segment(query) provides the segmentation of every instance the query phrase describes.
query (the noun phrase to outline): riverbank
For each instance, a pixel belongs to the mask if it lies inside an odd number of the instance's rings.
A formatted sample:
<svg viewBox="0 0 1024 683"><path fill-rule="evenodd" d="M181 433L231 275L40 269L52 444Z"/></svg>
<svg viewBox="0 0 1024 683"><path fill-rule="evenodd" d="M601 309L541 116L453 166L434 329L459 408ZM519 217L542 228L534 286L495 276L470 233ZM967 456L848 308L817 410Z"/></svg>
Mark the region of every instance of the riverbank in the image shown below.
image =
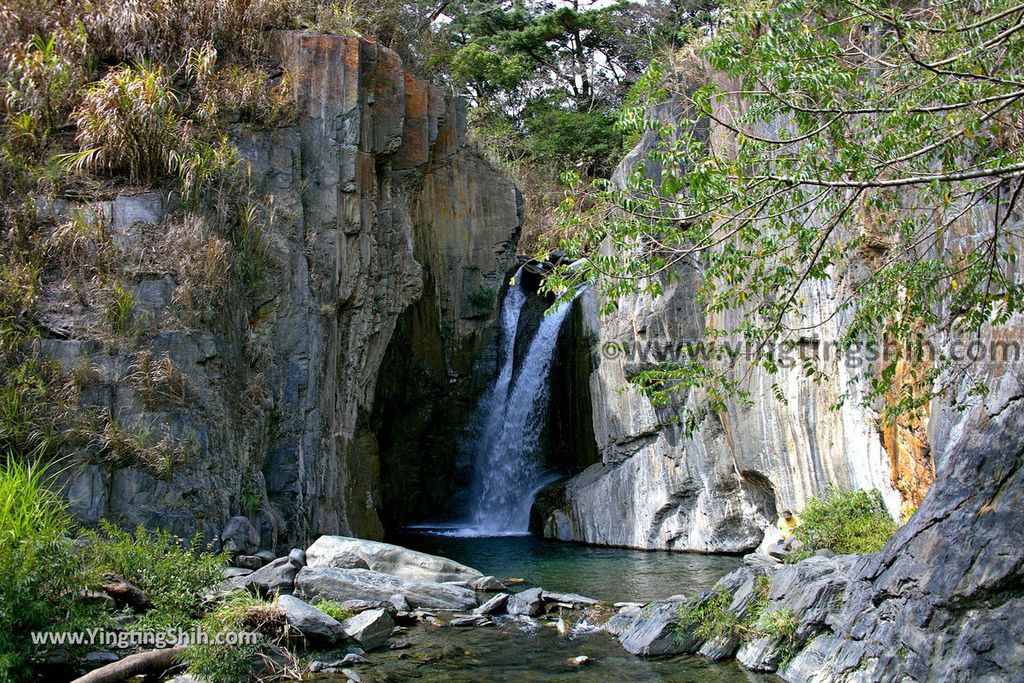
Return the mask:
<svg viewBox="0 0 1024 683"><path fill-rule="evenodd" d="M664 643L674 640L678 610L673 606L671 623L663 622L664 603L628 599L670 589L673 603L705 595L718 578L739 563L739 559L589 548L553 543L530 537L455 539L425 534L402 534L409 546L441 545L460 557L471 553L488 570L505 561L515 571L493 576L455 560L396 545L343 537L323 537L304 551L300 548L273 560L239 553L224 573L227 578L206 596L211 603L244 605L237 627L253 624L249 614L258 612L265 641L254 654L269 677L292 674L326 680L377 681L464 681L624 680L673 681L752 680L736 666L676 653ZM85 662L122 664L137 651L108 649L87 654ZM130 631L145 610L121 613L120 628ZM188 673L172 668L176 683L204 679L191 665ZM213 660L236 658L237 650L212 651ZM183 665L195 652L190 648L183 657ZM646 582L630 581L646 574ZM639 652L633 644L644 643Z"/></svg>

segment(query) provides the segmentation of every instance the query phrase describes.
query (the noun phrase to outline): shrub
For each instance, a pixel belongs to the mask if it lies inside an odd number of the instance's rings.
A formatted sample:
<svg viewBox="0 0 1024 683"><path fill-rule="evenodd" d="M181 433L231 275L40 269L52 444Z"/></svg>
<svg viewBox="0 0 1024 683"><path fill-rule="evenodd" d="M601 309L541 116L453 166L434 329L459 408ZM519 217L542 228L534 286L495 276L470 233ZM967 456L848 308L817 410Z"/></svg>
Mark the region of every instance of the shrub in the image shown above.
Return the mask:
<svg viewBox="0 0 1024 683"><path fill-rule="evenodd" d="M137 353L128 369L129 373L125 379L137 388L148 408L154 409L162 405L179 406L183 405L191 392L191 385L187 375L177 368L167 352L154 359L152 352L144 350Z"/></svg>
<svg viewBox="0 0 1024 683"><path fill-rule="evenodd" d="M343 608L341 604L332 600L320 600L314 605L319 609L326 614L339 621L343 621L355 615L354 611Z"/></svg>
<svg viewBox="0 0 1024 683"><path fill-rule="evenodd" d="M233 271L239 283L247 295L251 295L258 291L266 279L273 261L270 250L270 243L266 235L266 224L273 221L272 207L269 217L265 223L258 204L249 200L240 207L234 220L229 227L229 237L235 249Z"/></svg>
<svg viewBox="0 0 1024 683"><path fill-rule="evenodd" d="M494 309L498 293L496 288L483 285L478 288L469 294L468 301L473 308L481 312L488 312Z"/></svg>
<svg viewBox="0 0 1024 683"><path fill-rule="evenodd" d="M109 521L102 520L99 531L86 531L86 557L98 571L115 573L142 589L154 604L153 611L146 614L142 625L158 628L182 627L190 624L201 615L201 593L223 579L221 570L227 560L226 553L216 553L203 544L197 533L187 545L166 530L149 531L140 526L133 532L124 531Z"/></svg>
<svg viewBox="0 0 1024 683"><path fill-rule="evenodd" d="M180 103L161 67L123 64L113 68L107 75L87 89L83 99L73 116L78 128L77 139L81 151L60 157L64 167L74 172L88 168L126 175L133 182L154 183L168 173L171 154L188 136L180 111Z"/></svg>
<svg viewBox="0 0 1024 683"><path fill-rule="evenodd" d="M51 130L63 124L80 96L80 89L88 82L91 69L85 33L80 26L59 28L46 36L34 35L26 41L16 43L6 48L6 82L3 87L3 99L8 115L19 113L28 115L42 126L32 133L42 140Z"/></svg>
<svg viewBox="0 0 1024 683"><path fill-rule="evenodd" d="M45 630L68 619L70 613L75 610L74 596L87 583L80 564L72 552L66 534L72 527L72 520L61 497L48 488L52 476L45 466L20 463L9 451L0 465L0 682L28 679L31 650L30 632Z"/></svg>
<svg viewBox="0 0 1024 683"><path fill-rule="evenodd" d="M286 72L277 85L269 86L266 72L261 69L232 64L217 68L218 53L210 42L200 49L190 50L188 57L188 73L193 78L200 102L197 108L197 116L202 120L214 124L220 119L272 126L281 124L293 118L294 109L290 91L290 74Z"/></svg>
<svg viewBox="0 0 1024 683"><path fill-rule="evenodd" d="M135 300L133 292L120 283L115 281L107 289L107 298L104 303L103 316L110 332L115 338L133 339L143 332L144 325L135 312Z"/></svg>
<svg viewBox="0 0 1024 683"><path fill-rule="evenodd" d="M880 550L897 529L897 525L887 513L880 494L877 490L844 490L831 486L823 496L812 498L801 515L801 524L794 532L795 537L804 544L803 548L790 559L797 560L810 555L818 549L828 549L840 554L861 553L872 553Z"/></svg>
<svg viewBox="0 0 1024 683"><path fill-rule="evenodd" d="M192 645L187 652L190 675L208 683L240 683L256 679L256 663L265 643L282 640L285 630L285 620L283 612L273 604L261 601L245 593L238 593L229 597L202 620L202 630L210 635L227 632L260 633L263 642L229 645L208 643Z"/></svg>

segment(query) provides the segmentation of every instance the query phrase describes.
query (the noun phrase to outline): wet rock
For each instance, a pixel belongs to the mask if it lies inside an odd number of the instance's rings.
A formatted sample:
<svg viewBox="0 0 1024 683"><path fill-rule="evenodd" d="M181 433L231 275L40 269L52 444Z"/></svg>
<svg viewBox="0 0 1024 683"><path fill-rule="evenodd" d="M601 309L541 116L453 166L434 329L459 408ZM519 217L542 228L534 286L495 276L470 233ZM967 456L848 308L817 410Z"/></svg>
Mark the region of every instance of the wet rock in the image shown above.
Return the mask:
<svg viewBox="0 0 1024 683"><path fill-rule="evenodd" d="M394 594L402 594L412 607L466 610L477 606L475 593L470 590L441 584L402 578L365 569L312 568L307 565L298 572L295 583L297 592L307 598L320 597L340 601L355 599L388 601Z"/></svg>
<svg viewBox="0 0 1024 683"><path fill-rule="evenodd" d="M467 627L478 626L487 620L481 615L474 615L472 616L465 616L452 619L449 625L455 627Z"/></svg>
<svg viewBox="0 0 1024 683"><path fill-rule="evenodd" d="M363 648L367 650L373 650L383 645L394 629L395 623L386 610L379 609L365 611L342 622L342 627L345 634L357 642Z"/></svg>
<svg viewBox="0 0 1024 683"><path fill-rule="evenodd" d="M598 600L572 593L558 593L542 592L542 598L546 601L567 604L575 607L598 605Z"/></svg>
<svg viewBox="0 0 1024 683"><path fill-rule="evenodd" d="M684 596L675 596L668 599L650 604L643 608L632 622L622 630L619 636L620 643L630 653L641 656L652 656L689 653L697 648L693 638L685 636L681 639L677 638L677 627L679 623L679 609L688 602Z"/></svg>
<svg viewBox="0 0 1024 683"><path fill-rule="evenodd" d="M737 661L746 669L759 672L771 672L775 671L782 658L776 639L768 637L758 637L742 645L736 654Z"/></svg>
<svg viewBox="0 0 1024 683"><path fill-rule="evenodd" d="M543 608L543 592L541 588L531 588L511 596L507 601L506 610L509 614L516 615L521 615L533 617L539 615Z"/></svg>
<svg viewBox="0 0 1024 683"><path fill-rule="evenodd" d="M738 635L732 634L721 635L704 642L698 651L698 654L712 661L719 661L732 657L736 652L740 644L740 639Z"/></svg>
<svg viewBox="0 0 1024 683"><path fill-rule="evenodd" d="M317 608L291 595L283 595L278 598L277 605L285 614L287 623L311 641L329 645L344 639L346 634L342 624Z"/></svg>
<svg viewBox="0 0 1024 683"><path fill-rule="evenodd" d="M618 636L631 627L634 622L638 619L641 613L642 605L636 604L626 604L603 625L604 630L613 635Z"/></svg>
<svg viewBox="0 0 1024 683"><path fill-rule="evenodd" d="M312 568L335 567L344 568L358 557L373 571L413 580L434 582L467 581L472 582L482 578L482 574L474 569L445 558L407 549L397 545L340 536L322 536L306 550L306 564Z"/></svg>
<svg viewBox="0 0 1024 683"><path fill-rule="evenodd" d="M314 673L321 671L334 670L358 664L364 664L370 661L360 654L350 652L340 659L332 660L315 660L310 663L310 671Z"/></svg>
<svg viewBox="0 0 1024 683"><path fill-rule="evenodd" d="M351 683L362 683L362 680L358 673L355 670L348 668L342 669L342 673L346 676Z"/></svg>
<svg viewBox="0 0 1024 683"><path fill-rule="evenodd" d="M570 663L575 666L584 666L590 664L593 660L589 657L584 655L580 655L569 659Z"/></svg>
<svg viewBox="0 0 1024 683"><path fill-rule="evenodd" d="M489 599L479 607L474 610L474 614L485 615L490 615L500 613L505 607L510 597L510 593L499 593Z"/></svg>
<svg viewBox="0 0 1024 683"><path fill-rule="evenodd" d="M259 549L260 541L260 534L246 517L236 516L228 520L221 533L222 548L234 554L240 554L245 555L254 553Z"/></svg>

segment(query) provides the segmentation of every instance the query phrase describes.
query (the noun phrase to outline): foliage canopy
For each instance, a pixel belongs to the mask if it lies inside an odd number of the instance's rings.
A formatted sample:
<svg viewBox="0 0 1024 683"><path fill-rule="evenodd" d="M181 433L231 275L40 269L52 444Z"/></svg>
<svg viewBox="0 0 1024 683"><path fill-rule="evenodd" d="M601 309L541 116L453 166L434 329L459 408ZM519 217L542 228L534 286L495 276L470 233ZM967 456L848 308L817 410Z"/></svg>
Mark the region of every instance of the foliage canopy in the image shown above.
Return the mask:
<svg viewBox="0 0 1024 683"><path fill-rule="evenodd" d="M1024 5L1011 1L916 3L788 0L740 4L723 10L711 39L696 39L681 64L669 64L668 84L653 84L624 110L619 123L624 130L654 137L649 157L621 187L605 182L589 184L573 173L562 216L575 236L563 245L571 256L590 257L586 263L547 281L552 291L569 292L580 282L601 280L611 307L620 295L655 294L687 263L701 274L698 298L710 321L704 337L714 370L705 355L670 362L632 378L637 387L660 403L679 390L699 390L703 398L687 407L686 422L691 429L705 415L747 400L745 380L751 367L778 372L779 357L839 318L846 322L841 349L886 352L865 403L888 391L899 358L922 369L887 410L887 418L913 410L952 383L973 380L949 358L925 359L925 330L967 337L1004 323L1022 308L1024 289L1016 263L1021 240L1018 201L1024 182L1024 72ZM824 312L803 305L828 281L843 283L841 300L826 303ZM744 372L722 341L742 343L750 360ZM660 102L675 109L675 116L651 116L649 106ZM964 243L965 226L983 227L977 243ZM819 379L824 371L808 363L804 372Z"/></svg>

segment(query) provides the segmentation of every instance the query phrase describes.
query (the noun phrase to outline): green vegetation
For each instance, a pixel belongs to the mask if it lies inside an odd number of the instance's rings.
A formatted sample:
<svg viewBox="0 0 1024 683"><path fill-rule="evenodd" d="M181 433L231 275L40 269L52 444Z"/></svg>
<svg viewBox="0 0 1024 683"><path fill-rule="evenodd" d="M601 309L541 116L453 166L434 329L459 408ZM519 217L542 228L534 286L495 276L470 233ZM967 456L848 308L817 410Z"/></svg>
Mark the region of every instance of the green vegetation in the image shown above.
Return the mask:
<svg viewBox="0 0 1024 683"><path fill-rule="evenodd" d="M680 620L676 627L676 638L683 640L691 634L702 641L737 637L742 644L758 638L771 638L775 643L782 660L780 667L789 661L799 650L795 635L799 622L789 608L769 609L770 577L760 575L755 581L753 594L742 610L742 618L728 609L734 596L725 591L718 590L679 608Z"/></svg>
<svg viewBox="0 0 1024 683"><path fill-rule="evenodd" d="M256 680L260 662L259 657L265 644L281 641L284 637L285 625L284 613L272 603L264 602L243 593L228 597L201 620L200 624L204 632L212 635L232 632L256 633L262 635L261 642L244 644L198 644L190 646L187 652L190 674L207 683L242 683Z"/></svg>
<svg viewBox="0 0 1024 683"><path fill-rule="evenodd" d="M913 411L949 386L973 383L966 364L941 357L924 366L924 330L942 328L965 338L1005 323L1022 308L1024 284L1014 279L1017 233L1010 222L1024 183L1022 60L1024 43L1012 1L898 4L894 2L789 1L733 4L722 9L711 37L696 32L689 46L676 55L666 83L650 84L621 113L619 125L627 136L650 130L660 140L647 168L661 170L649 178L642 163L622 189L569 172L570 195L562 210L564 248L571 257L591 256L585 264L546 281L553 292L573 292L577 283L602 281L611 308L620 296L643 292L657 296L678 265L699 261L703 280L697 302L717 320L739 320L734 326L709 325L703 336L704 351L636 374L634 388L664 405L679 391L690 397L680 416L690 431L708 415L749 403L749 364L773 375L783 366L781 359L824 322L849 316L840 351L881 360L860 365L873 384L862 398L866 406L886 396L901 358L921 369L884 408L886 421ZM945 236L963 215L984 210L992 217L982 242L962 254ZM838 278L855 282L833 307L811 320L803 306L812 286ZM676 97L678 122L651 120L647 106ZM709 149L707 125L714 125L728 140ZM806 364L798 369L817 381L832 369ZM986 387L974 382L973 393L984 394ZM852 271L854 257L867 268Z"/></svg>
<svg viewBox="0 0 1024 683"><path fill-rule="evenodd" d="M690 628L694 626L693 635L703 641L738 636L744 641L764 635L759 625L760 621L768 606L768 596L771 585L770 577L760 575L755 581L753 595L748 604L742 619L728 608L734 597L726 591L717 590L702 598L680 607L679 611L680 621L676 628L677 637L685 638Z"/></svg>
<svg viewBox="0 0 1024 683"><path fill-rule="evenodd" d="M343 621L356 615L353 611L343 608L340 603L332 600L320 600L314 604L319 609L333 618L339 621Z"/></svg>
<svg viewBox="0 0 1024 683"><path fill-rule="evenodd" d="M804 544L803 548L792 556L793 562L808 556L820 549L828 549L840 554L860 554L878 552L896 531L897 525L887 512L878 490L844 490L831 486L823 496L812 498L805 509L800 515L801 523L794 532L795 538Z"/></svg>
<svg viewBox="0 0 1024 683"><path fill-rule="evenodd" d="M202 608L200 594L222 580L221 570L228 560L226 554L209 552L197 535L186 545L182 540L163 530L150 531L140 527L133 532L124 531L108 521L103 520L98 531L86 531L84 536L88 543L85 549L86 561L102 573L111 571L143 590L153 602L154 609L144 615L142 625L154 628L185 627L201 616Z"/></svg>
<svg viewBox="0 0 1024 683"><path fill-rule="evenodd" d="M39 464L24 464L7 452L0 464L0 682L23 680L30 676L29 659L34 652L29 635L31 631L43 631L68 620L83 608L75 602L77 592L87 581L85 570L75 556L67 535L72 528L72 520L61 497L50 490L50 485L54 472Z"/></svg>
<svg viewBox="0 0 1024 683"><path fill-rule="evenodd" d="M496 288L490 286L482 285L469 294L468 299L469 304L475 309L481 312L489 312L493 310L497 301L498 292Z"/></svg>

